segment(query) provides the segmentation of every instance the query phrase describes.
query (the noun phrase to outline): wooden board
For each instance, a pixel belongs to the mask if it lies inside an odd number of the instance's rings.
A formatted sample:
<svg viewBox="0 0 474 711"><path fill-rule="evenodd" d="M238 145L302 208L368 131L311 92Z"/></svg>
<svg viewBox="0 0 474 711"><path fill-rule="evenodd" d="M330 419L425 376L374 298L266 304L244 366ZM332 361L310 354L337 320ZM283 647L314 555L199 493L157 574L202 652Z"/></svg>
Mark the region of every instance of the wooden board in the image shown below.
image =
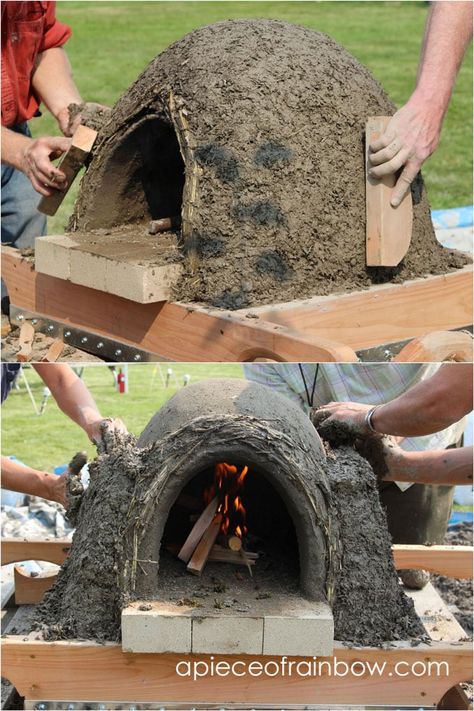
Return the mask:
<svg viewBox="0 0 474 711"><path fill-rule="evenodd" d="M22 257L13 248L3 247L2 252L2 275L6 282L11 302L16 306L96 334L100 337L108 337L143 349L160 357L184 361L246 361L261 357L284 361L304 360L309 362L340 361L353 362L358 359L351 348L323 337L300 334L292 330L238 313L228 312L191 305L171 303L142 304L35 272L32 262Z"/></svg>
<svg viewBox="0 0 474 711"><path fill-rule="evenodd" d="M472 334L466 331L437 331L418 338L414 339L403 348L393 360L397 362L441 362L445 361L458 362L473 362L473 349L474 343Z"/></svg>
<svg viewBox="0 0 474 711"><path fill-rule="evenodd" d="M336 338L356 350L367 348L382 344L401 341L422 336L428 332L469 327L473 321L473 291L472 266L468 265L462 269L443 275L417 279L394 285L390 284L371 287L365 291L333 296L315 297L303 301L248 309L246 313L252 313L264 319L307 334L312 334L331 339Z"/></svg>
<svg viewBox="0 0 474 711"><path fill-rule="evenodd" d="M369 145L383 134L391 118L386 116L368 117L366 125L366 237L366 262L368 266L397 266L406 254L409 248L411 240L413 217L412 197L410 189L397 208L393 208L390 203L392 191L398 176L394 174L388 175L380 179L370 176L368 172L371 166L369 159Z"/></svg>
<svg viewBox="0 0 474 711"><path fill-rule="evenodd" d="M97 135L96 131L86 126L79 125L72 137L71 145L69 149L62 159L58 167L66 176L66 184L67 186L65 190L57 190L50 196L44 196L41 200L38 206L39 211L49 216L55 215L59 207L63 201L70 187L79 171L84 164L91 151Z"/></svg>
<svg viewBox="0 0 474 711"><path fill-rule="evenodd" d="M473 562L474 546L427 546L402 544L404 545L393 545L392 549L395 565L398 570L405 569L422 569L455 578L473 578Z"/></svg>
<svg viewBox="0 0 474 711"><path fill-rule="evenodd" d="M61 565L65 561L71 546L71 541L66 539L44 540L31 540L13 539L3 538L1 548L1 565L29 560L44 561Z"/></svg>
<svg viewBox="0 0 474 711"><path fill-rule="evenodd" d="M42 576L31 577L30 574L23 572L22 566L15 566L14 571L15 597L15 603L18 605L30 605L38 603L42 600L45 593L55 582L57 578L57 574Z"/></svg>
<svg viewBox="0 0 474 711"><path fill-rule="evenodd" d="M395 643L390 649L368 648L348 648L336 642L334 656L341 663L356 664L356 669L361 670L360 662L386 664L382 678L375 674L337 676L324 672L318 676L252 676L247 672L242 676L206 676L194 680L177 675L176 665L183 661L183 655L124 653L118 644L97 644L75 641L42 642L7 636L3 641L3 675L28 699L64 699L105 701L112 700L161 702L186 701L297 704L384 704L424 706L436 704L448 690L459 682L469 680L472 674L472 645L466 642L421 644L412 648L409 643ZM442 662L449 665L449 676L435 674L422 676L407 672L413 662L428 663ZM271 661L280 662L280 657L247 656L243 657L219 655L218 661L232 663L238 661L267 663ZM184 658L185 662L210 661L210 656L195 655ZM404 676L396 676L396 663L401 663Z"/></svg>

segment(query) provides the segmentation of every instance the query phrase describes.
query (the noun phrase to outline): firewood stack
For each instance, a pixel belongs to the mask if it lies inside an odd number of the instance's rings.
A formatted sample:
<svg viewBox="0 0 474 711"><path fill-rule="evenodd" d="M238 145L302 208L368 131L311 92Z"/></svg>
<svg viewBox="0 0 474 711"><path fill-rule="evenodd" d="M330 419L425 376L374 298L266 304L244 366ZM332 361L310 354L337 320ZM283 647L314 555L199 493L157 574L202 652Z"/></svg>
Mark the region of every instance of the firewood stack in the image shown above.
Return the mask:
<svg viewBox="0 0 474 711"><path fill-rule="evenodd" d="M210 490L214 495L197 519L192 529L178 553L178 558L187 564L187 570L196 575L201 575L207 561L229 563L237 565L245 565L248 569L251 576L258 554L244 550L241 536L245 531L245 527L239 525L235 527L240 536L229 532L229 490L232 494L231 501L236 500L235 481L241 485L247 470L245 467L238 477L236 468L228 465L217 465L215 483ZM221 467L228 467L224 471Z"/></svg>

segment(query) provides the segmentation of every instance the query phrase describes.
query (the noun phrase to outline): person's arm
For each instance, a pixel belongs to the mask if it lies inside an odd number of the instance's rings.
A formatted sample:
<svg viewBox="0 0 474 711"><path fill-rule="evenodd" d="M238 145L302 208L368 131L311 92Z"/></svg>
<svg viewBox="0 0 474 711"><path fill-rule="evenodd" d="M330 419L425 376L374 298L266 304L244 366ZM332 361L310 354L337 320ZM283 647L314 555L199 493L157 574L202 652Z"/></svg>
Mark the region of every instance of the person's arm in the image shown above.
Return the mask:
<svg viewBox="0 0 474 711"><path fill-rule="evenodd" d="M34 188L38 193L47 196L52 195L56 189L65 189L65 175L52 164L51 160L59 157L68 150L71 142L67 137L43 137L35 139L20 134L2 126L1 137L1 143L2 163L17 169L25 173L31 181Z"/></svg>
<svg viewBox="0 0 474 711"><path fill-rule="evenodd" d="M100 425L104 420L91 394L84 383L68 365L59 363L49 364L34 363L33 367L49 389L59 407L66 415L83 429L91 440L98 442L101 438Z"/></svg>
<svg viewBox="0 0 474 711"><path fill-rule="evenodd" d="M35 496L38 496L48 500L54 501L66 506L66 487L67 473L59 476L24 466L7 458L2 456L1 461L2 487L14 491Z"/></svg>
<svg viewBox="0 0 474 711"><path fill-rule="evenodd" d="M371 417L372 428L378 433L394 435L403 437L428 435L442 430L459 420L471 411L473 398L473 378L472 365L467 363L446 363L441 366L433 376L419 383L397 398L383 405L378 405ZM334 422L343 423L348 432L356 436L365 436L373 434L366 422L366 414L374 406L356 403L341 402L327 404L313 414L313 420L324 436L324 428L332 426Z"/></svg>
<svg viewBox="0 0 474 711"><path fill-rule="evenodd" d="M472 484L473 478L473 451L472 447L444 450L408 452L385 439L376 439L372 438L360 444L359 450L373 466L375 472L385 481L400 481L419 484L450 485L467 485Z"/></svg>
<svg viewBox="0 0 474 711"><path fill-rule="evenodd" d="M38 56L36 66L32 78L32 86L47 108L56 119L63 134L67 136L71 135L69 124L69 113L68 108L69 104L82 104L82 99L73 79L71 66L65 50L61 47L55 47L42 52Z"/></svg>
<svg viewBox="0 0 474 711"><path fill-rule="evenodd" d="M394 114L382 136L370 145L369 160L372 166L370 174L377 178L394 173L403 168L392 192L391 203L394 207L398 206L418 173L423 163L437 148L444 119L458 72L467 47L472 37L473 24L472 15L472 2L436 1L431 4L426 24L417 77L416 88L404 106Z"/></svg>

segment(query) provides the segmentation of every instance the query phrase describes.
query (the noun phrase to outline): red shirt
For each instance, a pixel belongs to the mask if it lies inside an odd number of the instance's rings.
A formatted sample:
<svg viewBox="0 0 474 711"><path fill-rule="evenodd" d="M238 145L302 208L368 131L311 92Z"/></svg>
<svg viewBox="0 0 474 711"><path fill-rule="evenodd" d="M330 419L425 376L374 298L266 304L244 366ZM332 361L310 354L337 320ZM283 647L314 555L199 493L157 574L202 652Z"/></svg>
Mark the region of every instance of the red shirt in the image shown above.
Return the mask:
<svg viewBox="0 0 474 711"><path fill-rule="evenodd" d="M57 21L55 14L55 2L6 1L1 3L1 63L1 103L2 125L11 126L21 123L33 117L39 107L40 99L33 90L31 80L38 54L49 49L62 46L72 34L68 26Z"/></svg>

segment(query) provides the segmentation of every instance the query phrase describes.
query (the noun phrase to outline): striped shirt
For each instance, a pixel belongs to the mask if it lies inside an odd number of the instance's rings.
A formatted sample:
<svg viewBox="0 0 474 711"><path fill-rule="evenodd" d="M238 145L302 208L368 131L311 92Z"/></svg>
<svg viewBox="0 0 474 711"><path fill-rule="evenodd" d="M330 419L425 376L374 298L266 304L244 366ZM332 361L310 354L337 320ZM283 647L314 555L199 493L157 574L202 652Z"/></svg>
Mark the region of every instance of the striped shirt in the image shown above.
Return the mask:
<svg viewBox="0 0 474 711"><path fill-rule="evenodd" d="M350 401L376 405L391 401L421 381L434 375L441 364L383 363L357 364L342 363L320 363L314 393L313 407L319 407L332 401ZM289 398L309 414L310 408L304 382L297 363L244 363L244 372L247 379L266 385ZM465 423L464 419L439 432L426 436L405 438L400 445L404 450L415 451L442 449L458 442L463 432ZM311 396L317 364L305 362L302 366L307 388Z"/></svg>

